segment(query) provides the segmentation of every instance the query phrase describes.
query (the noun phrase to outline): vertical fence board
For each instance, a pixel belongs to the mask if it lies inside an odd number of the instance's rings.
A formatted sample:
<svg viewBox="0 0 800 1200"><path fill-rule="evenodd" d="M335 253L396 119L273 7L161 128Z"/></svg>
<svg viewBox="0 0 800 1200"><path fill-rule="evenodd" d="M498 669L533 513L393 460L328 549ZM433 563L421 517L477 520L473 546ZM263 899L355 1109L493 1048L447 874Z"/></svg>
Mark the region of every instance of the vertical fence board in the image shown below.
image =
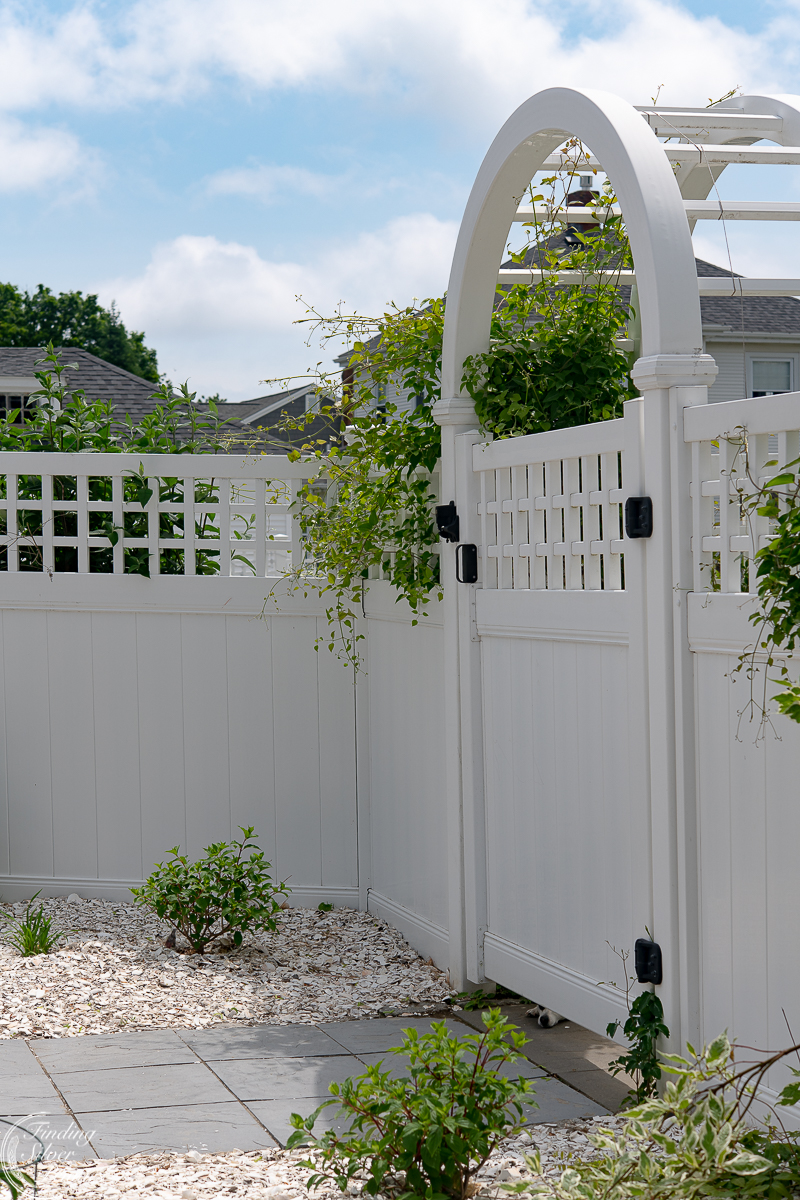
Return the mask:
<svg viewBox="0 0 800 1200"><path fill-rule="evenodd" d="M317 689L317 654L314 650L316 623L314 618L294 618L272 617L271 621L274 672L276 681L273 712L275 749L277 855L282 877L290 876L290 886L296 886L300 881L307 886L321 885L320 773L318 708L316 703Z"/></svg>
<svg viewBox="0 0 800 1200"><path fill-rule="evenodd" d="M276 827L273 722L273 668L271 646L271 620L254 619L244 616L225 617L227 645L228 735L229 753L231 820L232 827L253 826L268 860L274 865L276 853Z"/></svg>
<svg viewBox="0 0 800 1200"><path fill-rule="evenodd" d="M6 728L6 699L5 686L0 686L0 874L7 874L11 871L10 862L9 829L10 811L8 785L8 758ZM7 615L0 609L0 674L0 679L5 680L4 623Z"/></svg>
<svg viewBox="0 0 800 1200"><path fill-rule="evenodd" d="M746 693L726 679L723 684L729 703L728 718L729 724L728 739L733 767L730 777L731 916L733 954L731 968L733 995L733 1025L737 1038L750 1045L757 1045L761 1033L767 1028L767 944L764 934L767 924L767 887L765 770L766 748L762 741L756 744L753 727L743 729L740 742L735 739L740 724L739 713ZM736 665L729 659L729 671Z"/></svg>
<svg viewBox="0 0 800 1200"><path fill-rule="evenodd" d="M142 821L142 849L144 872L149 873L154 862L163 861L169 848L179 844L185 852L187 841L183 747L184 731L180 616L176 614L139 614L137 618L137 648L139 683L139 720Z"/></svg>
<svg viewBox="0 0 800 1200"><path fill-rule="evenodd" d="M143 874L142 849L137 649L137 621L135 613L92 613L92 657L95 735L95 781L97 798L98 864L100 878L138 880Z"/></svg>
<svg viewBox="0 0 800 1200"><path fill-rule="evenodd" d="M421 625L412 629L409 620L370 619L369 624L370 779L372 856L372 877L375 890L435 925L448 927L447 877L445 867L447 847L442 756L443 723L442 702L443 647L440 628ZM422 703L408 703L413 679L415 695L426 698Z"/></svg>
<svg viewBox="0 0 800 1200"><path fill-rule="evenodd" d="M9 820L9 843L13 874L47 877L53 870L53 829L51 783L49 682L47 616L45 612L6 611L3 628L4 644L4 678L6 711L8 782L9 794L13 799Z"/></svg>
<svg viewBox="0 0 800 1200"><path fill-rule="evenodd" d="M184 766L187 845L191 856L198 856L211 841L230 840L231 835L227 692L226 623L216 614L183 613L181 617L181 641Z"/></svg>
<svg viewBox="0 0 800 1200"><path fill-rule="evenodd" d="M48 632L51 768L54 851L54 870L57 875L74 875L90 878L97 876L97 819L95 779L94 702L92 676L91 613L52 612L47 615Z"/></svg>
<svg viewBox="0 0 800 1200"><path fill-rule="evenodd" d="M729 734L729 703L721 677L727 668L726 659L709 654L696 656L696 710L699 716L698 744L706 750L698 756L698 811L699 836L698 853L700 884L700 941L703 1035L706 1041L725 1028L733 1030L733 993L732 980L733 938L731 908L730 777L730 756L727 752L721 757L713 753L711 746L727 745Z"/></svg>
<svg viewBox="0 0 800 1200"><path fill-rule="evenodd" d="M318 657L318 689L320 756L320 794L322 869L322 885L330 885L346 880L349 886L357 886L358 878L355 775L355 725L353 669L323 649ZM317 636L324 635L328 626L323 618L317 621Z"/></svg>

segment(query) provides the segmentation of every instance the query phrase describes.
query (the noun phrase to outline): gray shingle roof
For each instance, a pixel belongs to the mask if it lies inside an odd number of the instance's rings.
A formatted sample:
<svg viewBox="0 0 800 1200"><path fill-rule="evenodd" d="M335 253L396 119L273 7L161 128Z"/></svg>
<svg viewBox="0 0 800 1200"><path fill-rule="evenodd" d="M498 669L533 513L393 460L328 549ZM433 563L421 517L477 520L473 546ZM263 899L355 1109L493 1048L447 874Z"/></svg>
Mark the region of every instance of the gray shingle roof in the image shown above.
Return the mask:
<svg viewBox="0 0 800 1200"><path fill-rule="evenodd" d="M152 398L156 385L86 351L67 347L61 350L63 364L77 363L78 369L67 373L68 384L73 390L82 389L88 401L103 400L112 402L122 414L128 414L134 423L153 410L157 402ZM29 377L47 366L43 361L46 351L41 347L0 347L0 375Z"/></svg>
<svg viewBox="0 0 800 1200"><path fill-rule="evenodd" d="M730 326L733 332L752 334L760 332L775 333L784 333L793 338L800 337L800 300L790 297L701 297L700 304L703 325L717 325ZM740 277L737 273L696 258L698 277Z"/></svg>

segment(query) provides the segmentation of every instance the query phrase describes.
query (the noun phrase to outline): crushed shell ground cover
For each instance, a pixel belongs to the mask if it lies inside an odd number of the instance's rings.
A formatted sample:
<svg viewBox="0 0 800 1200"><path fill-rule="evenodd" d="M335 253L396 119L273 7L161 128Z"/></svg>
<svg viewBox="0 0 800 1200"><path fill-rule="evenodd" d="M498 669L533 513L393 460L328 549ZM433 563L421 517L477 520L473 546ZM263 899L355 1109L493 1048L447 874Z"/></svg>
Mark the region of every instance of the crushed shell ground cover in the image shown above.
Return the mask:
<svg viewBox="0 0 800 1200"><path fill-rule="evenodd" d="M446 974L422 960L397 931L369 914L339 907L328 913L294 907L281 912L277 931L247 938L242 947L196 955L179 939L175 951L163 946L171 927L135 905L102 900L57 898L44 900L45 912L67 936L52 953L25 958L0 941L0 1038L73 1036L155 1028L205 1028L221 1023L310 1023L376 1016L387 1010L436 1010L451 993ZM21 917L25 904L0 905L10 916ZM0 935L13 928L11 921L2 921Z"/></svg>
<svg viewBox="0 0 800 1200"><path fill-rule="evenodd" d="M158 1200L207 1200L222 1196L238 1196L251 1200L307 1200L309 1193L304 1184L310 1172L298 1164L302 1153L279 1150L202 1155L195 1151L185 1154L135 1155L115 1160L101 1160L84 1164L53 1162L40 1165L38 1179L40 1200L89 1197L113 1200L120 1196L140 1195ZM509 1200L502 1184L529 1177L523 1156L536 1146L541 1152L544 1177L556 1175L572 1162L597 1156L588 1136L602 1128L620 1131L624 1125L620 1118L611 1116L585 1121L571 1119L555 1125L543 1125L503 1142L478 1176L479 1189L475 1200ZM342 1194L334 1187L322 1187L313 1193L314 1200L341 1200ZM361 1195L361 1184L355 1180L346 1194L352 1198Z"/></svg>

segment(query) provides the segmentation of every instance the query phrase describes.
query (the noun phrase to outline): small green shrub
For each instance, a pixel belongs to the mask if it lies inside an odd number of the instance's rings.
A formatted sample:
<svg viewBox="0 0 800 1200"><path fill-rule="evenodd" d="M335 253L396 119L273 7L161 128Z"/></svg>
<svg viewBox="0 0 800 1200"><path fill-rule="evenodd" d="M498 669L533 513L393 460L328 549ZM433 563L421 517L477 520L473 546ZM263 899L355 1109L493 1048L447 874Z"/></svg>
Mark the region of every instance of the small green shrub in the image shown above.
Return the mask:
<svg viewBox="0 0 800 1200"><path fill-rule="evenodd" d="M472 1192L470 1181L502 1139L516 1132L522 1125L522 1102L532 1103L533 1088L527 1078L512 1079L499 1074L500 1067L524 1058L519 1049L526 1039L498 1010L483 1012L484 1031L459 1038L448 1032L445 1022L434 1023L430 1033L419 1035L415 1029L405 1030L402 1045L389 1051L409 1058L409 1075L394 1080L381 1063L369 1068L364 1075L330 1085L331 1098L307 1118L292 1113L293 1132L286 1146L310 1145L319 1151L319 1161L303 1163L315 1172L308 1180L309 1189L331 1180L343 1192L355 1174L366 1173L365 1191L372 1196L379 1192L431 1200L465 1200ZM321 1109L334 1104L351 1122L345 1134L328 1131L318 1140L311 1134Z"/></svg>
<svg viewBox="0 0 800 1200"><path fill-rule="evenodd" d="M601 1156L593 1161L571 1165L558 1179L508 1185L504 1191L562 1200L662 1200L697 1200L701 1197L759 1200L778 1200L800 1193L800 1135L784 1130L772 1121L757 1127L745 1123L767 1071L787 1055L799 1051L797 1045L767 1059L737 1067L733 1047L724 1033L698 1054L690 1045L688 1058L664 1054L665 1069L670 1073L663 1097L655 1095L629 1112L623 1129L617 1133L602 1129L589 1139ZM800 1095L798 1085L789 1083L778 1098L777 1105L795 1104ZM537 1176L542 1172L538 1151L525 1159L530 1170Z"/></svg>
<svg viewBox="0 0 800 1200"><path fill-rule="evenodd" d="M65 935L63 931L53 931L51 918L45 916L44 905L40 904L37 910L32 911L32 905L41 893L37 892L28 903L24 915L17 920L15 930L4 940L18 951L21 956L26 957L50 953Z"/></svg>
<svg viewBox="0 0 800 1200"><path fill-rule="evenodd" d="M161 918L169 921L188 941L195 952L202 953L207 946L230 935L235 945L240 945L247 930L276 929L276 916L282 906L277 898L286 896L289 890L285 883L274 883L268 872L271 864L265 860L254 839L254 827L240 827L243 837L238 841L214 843L205 848L205 857L193 863L174 846L170 851L172 861L159 864L142 887L131 889L137 903L152 910Z"/></svg>
<svg viewBox="0 0 800 1200"><path fill-rule="evenodd" d="M643 991L629 1005L629 1016L623 1027L623 1032L631 1044L628 1051L609 1064L609 1068L613 1074L627 1073L636 1081L636 1089L631 1103L640 1103L656 1092L656 1085L662 1074L657 1055L657 1040L660 1035L669 1037L669 1030L664 1021L663 1006L658 996L649 991ZM607 1033L612 1038L621 1022L616 1021L608 1024Z"/></svg>

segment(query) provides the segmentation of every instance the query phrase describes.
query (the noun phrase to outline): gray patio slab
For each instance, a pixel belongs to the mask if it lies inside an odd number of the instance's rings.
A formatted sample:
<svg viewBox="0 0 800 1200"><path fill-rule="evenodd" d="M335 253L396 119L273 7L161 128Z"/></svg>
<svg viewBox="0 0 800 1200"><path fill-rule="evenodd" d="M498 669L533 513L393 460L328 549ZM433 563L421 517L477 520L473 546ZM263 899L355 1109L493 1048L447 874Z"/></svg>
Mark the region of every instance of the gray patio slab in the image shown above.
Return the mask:
<svg viewBox="0 0 800 1200"><path fill-rule="evenodd" d="M330 1099L330 1096L304 1098L293 1102L282 1100L275 1100L252 1102L248 1106L281 1146L285 1146L289 1137L294 1131L290 1119L292 1113L296 1112L306 1119L324 1100ZM323 1111L315 1122L313 1132L317 1137L331 1128L341 1133L350 1126L347 1117L337 1115L334 1107Z"/></svg>
<svg viewBox="0 0 800 1200"><path fill-rule="evenodd" d="M280 1057L296 1058L305 1056L342 1055L348 1053L344 1047L316 1026L294 1024L283 1026L234 1027L197 1031L182 1031L182 1039L204 1061Z"/></svg>
<svg viewBox="0 0 800 1200"><path fill-rule="evenodd" d="M25 1041L14 1038L0 1041L0 1076L9 1073L17 1075L28 1074L35 1076L41 1075L41 1067Z"/></svg>
<svg viewBox="0 0 800 1200"><path fill-rule="evenodd" d="M177 1153L194 1149L203 1152L222 1152L238 1149L244 1151L275 1147L276 1142L244 1107L234 1100L225 1103L169 1106L137 1109L133 1112L92 1112L84 1114L81 1119L91 1136L92 1143L100 1156L105 1158L167 1149Z"/></svg>
<svg viewBox="0 0 800 1200"><path fill-rule="evenodd" d="M329 1097L328 1084L363 1073L368 1065L381 1061L396 1076L408 1073L407 1058L389 1053L409 1027L427 1033L432 1021L424 1018L385 1018L314 1025L230 1027L196 1031L153 1030L58 1039L0 1041L0 1108L39 1122L54 1156L75 1158L129 1154L137 1151L258 1149L285 1143L292 1131L290 1118L293 1111L305 1117ZM532 1079L540 1108L526 1107L526 1118L532 1125L605 1114L614 1108L621 1085L591 1060L610 1051L590 1033L566 1028L545 1043L545 1031L531 1030L534 1045L526 1047L527 1059L502 1067L503 1073ZM315 1131L344 1127L348 1121L329 1109L319 1117ZM447 1030L466 1037L472 1024L448 1018ZM580 1090L562 1081L568 1071ZM560 1060L555 1073L549 1062ZM70 1110L65 1112L59 1091Z"/></svg>
<svg viewBox="0 0 800 1200"><path fill-rule="evenodd" d="M356 1054L386 1051L402 1043L404 1030L414 1028L422 1034L430 1031L433 1020L426 1018L379 1018L372 1020L323 1023L318 1026L348 1050ZM460 1023L448 1018L446 1023L448 1030L460 1036L466 1036L473 1032Z"/></svg>
<svg viewBox="0 0 800 1200"><path fill-rule="evenodd" d="M571 1118L584 1119L594 1116L608 1115L609 1110L556 1079L546 1077L535 1080L534 1089L537 1108L523 1104L523 1111L527 1124L548 1124Z"/></svg>
<svg viewBox="0 0 800 1200"><path fill-rule="evenodd" d="M0 1157L21 1163L28 1161L39 1149L38 1143L30 1136L28 1131L36 1133L44 1144L46 1161L74 1162L95 1159L97 1155L85 1133L71 1115L62 1109L60 1113L43 1115L29 1113L3 1117L3 1121L13 1122L14 1129L0 1123Z"/></svg>
<svg viewBox="0 0 800 1200"><path fill-rule="evenodd" d="M366 1065L373 1065L383 1062L382 1070L389 1070L393 1079L399 1078L408 1074L409 1060L406 1055L397 1055L390 1053L372 1053L359 1055L360 1060ZM547 1073L541 1068L524 1059L516 1063L502 1065L498 1073L502 1076L512 1078L520 1077L534 1079L545 1077Z"/></svg>
<svg viewBox="0 0 800 1200"><path fill-rule="evenodd" d="M363 1074L364 1068L358 1058L348 1055L338 1056L241 1060L214 1061L213 1069L236 1096L244 1102L305 1097L327 1096L330 1082L340 1082L349 1076Z"/></svg>
<svg viewBox="0 0 800 1200"><path fill-rule="evenodd" d="M32 1050L48 1071L59 1072L81 1072L112 1068L153 1066L197 1062L196 1057L184 1040L171 1030L146 1030L119 1034L82 1036L77 1038L37 1039L30 1043Z"/></svg>
<svg viewBox="0 0 800 1200"><path fill-rule="evenodd" d="M231 1101L234 1097L203 1063L139 1067L109 1068L93 1071L59 1073L53 1072L53 1077L69 1106L76 1114L190 1105L206 1105Z"/></svg>
<svg viewBox="0 0 800 1200"><path fill-rule="evenodd" d="M57 1114L64 1113L65 1108L57 1092L40 1067L37 1075L8 1073L0 1069L0 1111Z"/></svg>

